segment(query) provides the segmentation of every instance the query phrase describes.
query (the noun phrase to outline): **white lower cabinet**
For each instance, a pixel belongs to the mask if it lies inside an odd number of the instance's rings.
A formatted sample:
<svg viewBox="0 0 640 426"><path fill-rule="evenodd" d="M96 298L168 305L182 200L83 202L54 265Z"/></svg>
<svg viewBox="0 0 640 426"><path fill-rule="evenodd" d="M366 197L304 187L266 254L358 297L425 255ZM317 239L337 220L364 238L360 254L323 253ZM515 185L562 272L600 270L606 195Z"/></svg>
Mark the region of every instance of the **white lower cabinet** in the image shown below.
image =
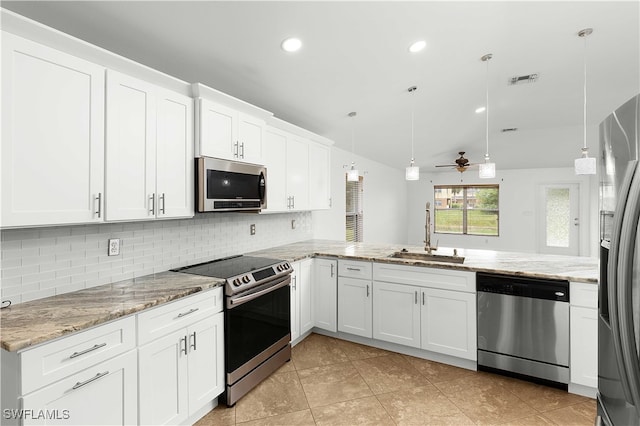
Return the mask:
<svg viewBox="0 0 640 426"><path fill-rule="evenodd" d="M295 343L299 338L313 328L312 296L311 298L312 280L312 271L313 259L307 259L291 263L293 271L291 277L291 341Z"/></svg>
<svg viewBox="0 0 640 426"><path fill-rule="evenodd" d="M476 295L472 293L466 293L426 288L421 290L421 348L436 352L472 360L477 360L476 302Z"/></svg>
<svg viewBox="0 0 640 426"><path fill-rule="evenodd" d="M475 274L470 272L407 266L402 265L373 263L373 338L475 361L477 357L477 351Z"/></svg>
<svg viewBox="0 0 640 426"><path fill-rule="evenodd" d="M373 286L373 338L403 345L420 348L420 307L418 300L420 287L374 281Z"/></svg>
<svg viewBox="0 0 640 426"><path fill-rule="evenodd" d="M598 286L594 284L579 283L571 282L570 287L571 300L570 305L570 379L571 383L595 389L598 387L598 323L597 298Z"/></svg>
<svg viewBox="0 0 640 426"><path fill-rule="evenodd" d="M338 263L338 330L347 333L370 338L373 336L372 313L373 294L371 262L353 261L340 259Z"/></svg>
<svg viewBox="0 0 640 426"><path fill-rule="evenodd" d="M146 318L163 318L163 312L176 313L174 306L178 306L181 312L164 317L164 321L170 324L177 318L188 318L193 315L193 322L180 323L181 327L157 327L168 333L139 347L139 422L143 425L177 424L183 422L224 391L223 312L214 313L202 319L197 315L203 302L214 297L214 293L221 293L221 288L211 292L185 299L139 314L139 322L144 323ZM145 341L144 335L140 335L138 340ZM192 298L192 304L184 304ZM214 298L219 299L220 294L216 294Z"/></svg>
<svg viewBox="0 0 640 426"><path fill-rule="evenodd" d="M315 258L313 264L313 310L314 326L328 331L337 332L337 261L329 259Z"/></svg>
<svg viewBox="0 0 640 426"><path fill-rule="evenodd" d="M137 425L137 385L136 350L131 350L124 354L77 373L23 397L23 409L34 414L33 418L26 417L22 425L62 424L69 425ZM43 417L36 417L43 411Z"/></svg>

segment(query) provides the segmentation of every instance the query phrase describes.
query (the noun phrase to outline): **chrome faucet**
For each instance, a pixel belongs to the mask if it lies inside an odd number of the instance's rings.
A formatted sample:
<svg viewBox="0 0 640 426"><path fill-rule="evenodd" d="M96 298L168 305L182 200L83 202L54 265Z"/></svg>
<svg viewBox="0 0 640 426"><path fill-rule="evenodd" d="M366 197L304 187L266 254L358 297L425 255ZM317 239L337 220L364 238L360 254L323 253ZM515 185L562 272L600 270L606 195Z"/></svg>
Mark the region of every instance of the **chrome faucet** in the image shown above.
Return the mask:
<svg viewBox="0 0 640 426"><path fill-rule="evenodd" d="M435 247L431 247L431 233L430 229L431 227L430 206L430 202L426 202L426 212L425 235L425 246L424 250L429 254L433 251L437 250L438 246L438 241Z"/></svg>

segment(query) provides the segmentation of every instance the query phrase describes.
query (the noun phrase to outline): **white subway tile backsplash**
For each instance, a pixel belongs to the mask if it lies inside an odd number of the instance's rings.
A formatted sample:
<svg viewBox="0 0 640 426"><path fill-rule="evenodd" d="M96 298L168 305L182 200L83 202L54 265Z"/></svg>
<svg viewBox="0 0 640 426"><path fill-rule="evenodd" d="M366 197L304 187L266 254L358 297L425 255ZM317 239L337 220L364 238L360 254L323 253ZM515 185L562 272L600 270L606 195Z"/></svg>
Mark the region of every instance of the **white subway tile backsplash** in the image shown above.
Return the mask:
<svg viewBox="0 0 640 426"><path fill-rule="evenodd" d="M261 215L230 213L215 213L199 214L194 218L188 219L68 226L45 228L11 229L0 231L1 273L2 278L1 289L2 300L9 299L15 304L30 300L146 275L192 264L308 239L312 237L311 212ZM107 256L108 238L121 238L120 256ZM256 224L256 235L251 236L249 230L250 224ZM291 219L296 219L297 229L290 230Z"/></svg>

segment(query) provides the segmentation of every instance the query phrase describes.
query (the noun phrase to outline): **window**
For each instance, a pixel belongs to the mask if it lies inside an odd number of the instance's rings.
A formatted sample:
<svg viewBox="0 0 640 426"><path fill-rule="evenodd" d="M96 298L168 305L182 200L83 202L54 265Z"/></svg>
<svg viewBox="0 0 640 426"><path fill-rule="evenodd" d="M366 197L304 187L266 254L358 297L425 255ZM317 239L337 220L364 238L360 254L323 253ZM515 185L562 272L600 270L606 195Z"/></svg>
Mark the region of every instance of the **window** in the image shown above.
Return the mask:
<svg viewBox="0 0 640 426"><path fill-rule="evenodd" d="M352 182L346 181L346 241L355 242L361 242L363 235L363 210L362 206L363 202L363 178L361 175L358 182Z"/></svg>
<svg viewBox="0 0 640 426"><path fill-rule="evenodd" d="M494 236L499 236L499 202L499 185L453 185L451 186L434 186L434 193L434 232L441 233Z"/></svg>

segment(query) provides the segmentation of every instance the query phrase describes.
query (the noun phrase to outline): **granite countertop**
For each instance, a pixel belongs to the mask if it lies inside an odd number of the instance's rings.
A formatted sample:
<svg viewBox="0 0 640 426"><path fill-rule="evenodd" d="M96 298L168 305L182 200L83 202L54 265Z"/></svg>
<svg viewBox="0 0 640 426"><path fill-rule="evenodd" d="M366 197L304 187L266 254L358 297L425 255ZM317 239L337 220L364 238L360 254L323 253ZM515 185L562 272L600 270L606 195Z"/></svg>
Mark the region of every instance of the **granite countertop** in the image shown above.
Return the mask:
<svg viewBox="0 0 640 426"><path fill-rule="evenodd" d="M405 248L412 253L425 253L423 246L365 243L354 243L326 240L309 240L249 253L247 255L279 258L291 262L313 256L322 256L389 263L477 272L505 273L536 278L552 278L587 283L597 284L599 277L599 264L596 258L499 251L467 249L457 249L458 256L466 257L463 264L391 258L390 255ZM453 256L453 248L440 247L434 254Z"/></svg>
<svg viewBox="0 0 640 426"><path fill-rule="evenodd" d="M115 319L195 293L222 285L225 280L167 271L160 273L81 290L19 304L0 310L0 346L7 351L16 351Z"/></svg>

